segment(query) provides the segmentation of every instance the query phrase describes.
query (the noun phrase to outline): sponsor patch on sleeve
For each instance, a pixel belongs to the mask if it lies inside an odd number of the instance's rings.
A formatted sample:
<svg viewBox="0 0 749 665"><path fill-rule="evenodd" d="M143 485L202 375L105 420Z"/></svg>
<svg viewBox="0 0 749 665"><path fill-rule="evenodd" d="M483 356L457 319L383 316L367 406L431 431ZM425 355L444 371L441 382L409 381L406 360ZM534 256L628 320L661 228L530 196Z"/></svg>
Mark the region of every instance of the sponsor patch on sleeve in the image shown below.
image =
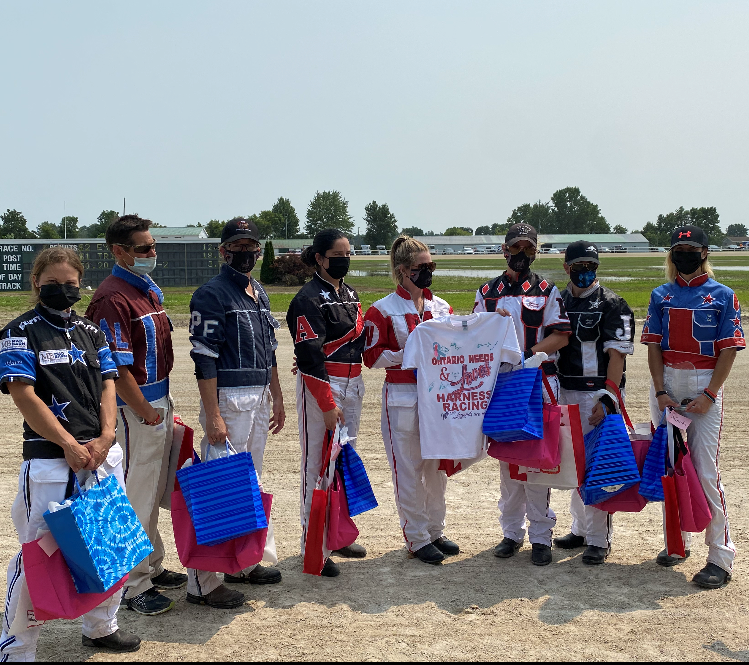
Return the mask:
<svg viewBox="0 0 749 665"><path fill-rule="evenodd" d="M43 366L55 364L69 364L70 360L68 349L59 349L53 350L39 351L38 355L39 359L39 364Z"/></svg>
<svg viewBox="0 0 749 665"><path fill-rule="evenodd" d="M0 340L0 352L11 350L25 350L28 348L27 343L27 339L24 337L7 337Z"/></svg>

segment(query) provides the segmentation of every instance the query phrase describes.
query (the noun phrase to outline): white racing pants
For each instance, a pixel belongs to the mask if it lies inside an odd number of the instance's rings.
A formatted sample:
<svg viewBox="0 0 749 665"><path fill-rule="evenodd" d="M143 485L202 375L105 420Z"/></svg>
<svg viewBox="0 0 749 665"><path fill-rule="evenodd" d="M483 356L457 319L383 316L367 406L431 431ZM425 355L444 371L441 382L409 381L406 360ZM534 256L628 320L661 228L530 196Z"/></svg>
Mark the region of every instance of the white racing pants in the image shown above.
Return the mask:
<svg viewBox="0 0 749 665"><path fill-rule="evenodd" d="M383 387L381 425L384 443L391 469L396 503L406 547L410 552L414 552L443 536L446 511L445 495L447 484L447 475L439 469L440 460L423 460L421 454L416 384L395 384L386 382Z"/></svg>
<svg viewBox="0 0 749 665"><path fill-rule="evenodd" d="M158 529L159 509L162 498L166 490L173 433L173 404L169 396L151 404L163 415L163 422L154 426L146 425L143 419L127 405L118 407L117 439L124 451L124 474L128 497L154 548L154 552L131 571L125 586L125 598L130 599L152 588L151 578L163 573L164 546Z"/></svg>
<svg viewBox="0 0 749 665"><path fill-rule="evenodd" d="M37 539L39 529L48 530L43 515L51 501L60 503L64 501L69 479L70 468L64 459L33 459L22 463L18 484L19 490L11 509L11 514L21 545ZM21 551L10 560L7 577L7 591L0 644L0 662L34 662L36 647L43 623L35 620L24 573ZM116 593L82 617L82 632L84 636L95 639L111 635L118 630L117 617L121 594ZM114 444L101 468L108 475L114 475L124 490L122 464L123 452L119 445ZM82 484L88 476L89 472L84 471L77 474Z"/></svg>
<svg viewBox="0 0 749 665"><path fill-rule="evenodd" d="M585 506L577 490L572 490L570 508L572 518L571 533L586 538L587 545L608 549L611 545L611 540L613 532L613 522L612 515L593 506ZM560 388L560 404L579 404L583 435L595 429L588 420L597 401L596 394L591 392L567 390Z"/></svg>
<svg viewBox="0 0 749 665"><path fill-rule="evenodd" d="M248 387L226 388L219 389L219 410L227 427L229 439L236 452L250 452L259 479L262 479L263 458L268 435L268 431L271 409L270 391L268 386L252 386ZM188 570L188 593L195 595L206 595L222 584L216 572ZM263 561L272 564L277 564L276 549L272 522L270 519ZM201 459L206 459L209 445L208 439L205 435L201 442ZM199 421L205 432L206 416L202 401ZM247 576L256 566L251 566L235 576Z"/></svg>
<svg viewBox="0 0 749 665"><path fill-rule="evenodd" d="M298 372L296 397L301 450L301 470L300 515L302 528L301 545L302 556L304 554L308 523L313 493L323 465L322 451L326 431L322 413L314 397L303 383L301 373ZM364 393L364 383L362 377L344 378L329 376L333 399L343 413L349 437L358 437ZM327 558L330 553L326 548L324 554ZM350 444L356 448L356 440Z"/></svg>
<svg viewBox="0 0 749 665"><path fill-rule="evenodd" d="M717 394L716 404L711 406L705 414L686 414L692 421L687 430L687 443L693 463L711 510L712 518L705 532L705 542L709 549L707 560L728 572L732 571L735 549L730 537L725 495L719 472L719 454L723 415L723 388ZM708 387L712 376L712 370L681 369L665 366L664 371L664 388L672 399L679 403L686 398L695 399ZM655 423L659 423L662 415L658 407L654 389L651 383L650 398L651 419ZM691 548L692 533L682 532L686 550ZM665 522L664 518L664 540L665 536Z"/></svg>
<svg viewBox="0 0 749 665"><path fill-rule="evenodd" d="M501 491L498 506L500 512L499 521L504 537L520 542L524 541L526 529L526 514L530 524L528 531L530 542L551 546L552 542L552 531L556 523L556 516L550 505L551 492L549 488L533 486L511 478L508 463L500 461L500 475ZM557 396L559 391L559 382L557 376L548 376L549 383ZM544 389L544 400L548 401L545 388Z"/></svg>

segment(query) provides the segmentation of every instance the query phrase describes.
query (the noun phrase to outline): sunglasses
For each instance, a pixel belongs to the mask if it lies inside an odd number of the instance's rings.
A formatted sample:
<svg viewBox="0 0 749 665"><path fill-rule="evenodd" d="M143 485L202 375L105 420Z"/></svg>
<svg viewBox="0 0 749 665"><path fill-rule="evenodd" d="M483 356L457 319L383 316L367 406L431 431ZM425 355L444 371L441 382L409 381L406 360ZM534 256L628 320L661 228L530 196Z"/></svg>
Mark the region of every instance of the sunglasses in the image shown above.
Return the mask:
<svg viewBox="0 0 749 665"><path fill-rule="evenodd" d="M592 262L588 263L581 262L572 264L569 269L579 272L593 271L594 273L598 268L598 264Z"/></svg>
<svg viewBox="0 0 749 665"><path fill-rule="evenodd" d="M414 273L418 271L426 269L433 273L436 269L436 262L430 262L428 263L424 263L420 264L414 268L414 267L411 268L411 272Z"/></svg>
<svg viewBox="0 0 749 665"><path fill-rule="evenodd" d="M507 246L507 251L514 256L518 254L522 251L529 257L535 256L537 251L535 247L531 247L521 248L515 245Z"/></svg>
<svg viewBox="0 0 749 665"><path fill-rule="evenodd" d="M258 245L252 246L244 244L229 244L224 246L228 251L235 252L244 252L246 251L258 253L260 252L260 246Z"/></svg>
<svg viewBox="0 0 749 665"><path fill-rule="evenodd" d="M133 249L134 253L144 254L148 253L156 248L156 242L150 244L144 245L134 245L116 244L120 247Z"/></svg>

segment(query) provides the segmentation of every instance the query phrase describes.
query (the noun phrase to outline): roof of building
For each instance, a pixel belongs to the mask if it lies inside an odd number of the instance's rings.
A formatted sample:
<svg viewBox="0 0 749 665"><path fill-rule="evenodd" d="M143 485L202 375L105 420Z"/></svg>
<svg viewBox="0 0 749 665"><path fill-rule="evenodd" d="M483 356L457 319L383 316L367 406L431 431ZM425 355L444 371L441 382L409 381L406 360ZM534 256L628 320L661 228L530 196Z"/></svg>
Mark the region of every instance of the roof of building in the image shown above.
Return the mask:
<svg viewBox="0 0 749 665"><path fill-rule="evenodd" d="M204 228L200 227L150 227L149 230L152 236L158 238L198 237L201 238L208 238Z"/></svg>
<svg viewBox="0 0 749 665"><path fill-rule="evenodd" d="M641 234L540 234L538 238L539 244L558 244L563 243L568 244L577 240L583 240L595 243L620 244L629 244L634 243L648 245L648 240ZM415 238L428 245L441 245L445 244L456 245L467 243L473 246L478 244L497 245L504 243L504 236L494 235L452 236L436 235L434 236L419 236Z"/></svg>

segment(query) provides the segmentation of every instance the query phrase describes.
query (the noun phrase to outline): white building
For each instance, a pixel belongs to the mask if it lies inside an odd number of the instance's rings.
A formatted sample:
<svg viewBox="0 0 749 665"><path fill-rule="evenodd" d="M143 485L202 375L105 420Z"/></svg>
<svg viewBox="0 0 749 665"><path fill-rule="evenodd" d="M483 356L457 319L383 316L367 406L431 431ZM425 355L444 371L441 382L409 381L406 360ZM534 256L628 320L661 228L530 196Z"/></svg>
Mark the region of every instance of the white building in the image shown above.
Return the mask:
<svg viewBox="0 0 749 665"><path fill-rule="evenodd" d="M594 243L600 248L604 247L611 250L616 249L623 249L629 252L649 252L649 243L643 235L639 234L539 234L539 248L556 248L563 251L571 243L578 240L583 240ZM416 238L429 246L433 246L436 253L444 254L447 249L455 253L462 251L465 247L476 248L482 246L494 246L500 248L504 240L504 236L493 235L453 236L436 235L434 236L420 236Z"/></svg>

